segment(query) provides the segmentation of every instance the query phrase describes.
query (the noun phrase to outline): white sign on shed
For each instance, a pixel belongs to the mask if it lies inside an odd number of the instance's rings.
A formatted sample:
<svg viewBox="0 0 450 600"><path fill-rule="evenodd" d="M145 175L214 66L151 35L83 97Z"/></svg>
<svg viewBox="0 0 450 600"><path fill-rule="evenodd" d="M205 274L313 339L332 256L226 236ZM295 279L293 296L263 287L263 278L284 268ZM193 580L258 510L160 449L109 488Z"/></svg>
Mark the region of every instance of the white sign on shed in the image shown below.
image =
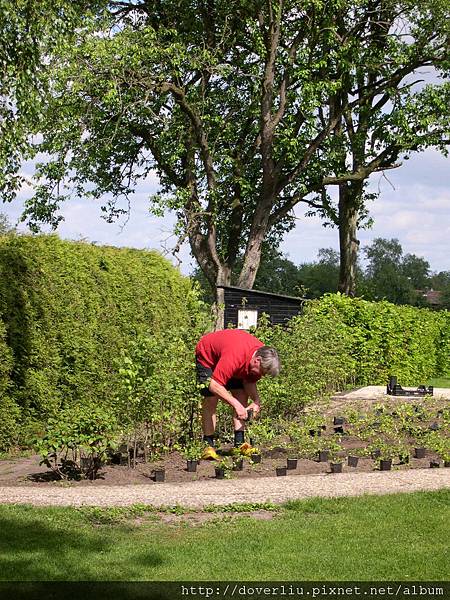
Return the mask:
<svg viewBox="0 0 450 600"><path fill-rule="evenodd" d="M238 309L238 329L242 329L247 330L252 327L257 327L258 310L246 309Z"/></svg>

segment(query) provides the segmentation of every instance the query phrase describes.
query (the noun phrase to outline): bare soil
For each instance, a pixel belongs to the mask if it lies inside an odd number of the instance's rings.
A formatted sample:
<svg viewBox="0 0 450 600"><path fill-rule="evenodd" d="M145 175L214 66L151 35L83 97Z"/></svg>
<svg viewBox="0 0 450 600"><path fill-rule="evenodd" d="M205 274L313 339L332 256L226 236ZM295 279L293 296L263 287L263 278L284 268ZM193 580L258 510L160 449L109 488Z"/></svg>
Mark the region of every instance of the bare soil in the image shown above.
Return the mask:
<svg viewBox="0 0 450 600"><path fill-rule="evenodd" d="M0 486L20 486L47 487L56 483L71 487L84 486L122 486L142 484L153 484L154 469L165 469L165 482L182 483L215 479L215 461L200 461L196 473L187 472L186 462L179 453L174 452L153 463L145 463L141 459L134 470L125 465L104 465L100 470L98 476L94 481L86 480L70 480L62 482L55 477L52 472L39 465L39 457L19 458L0 461ZM233 471L231 475L232 479L258 479L264 477L276 477L276 467L285 466L288 453L286 449L279 449L263 452L262 463L252 465L248 460L244 460L243 471ZM288 470L289 476L314 475L330 473L330 463L316 460L299 459L295 470ZM422 459L411 458L409 464L401 464L397 461L393 463L393 469L398 470L421 469L430 467L430 461L438 457L433 452L427 451L426 457ZM349 467L344 463L343 472L355 473L374 471L377 465L373 459L359 457L358 467ZM342 441L347 450L346 454L352 454L351 450L362 446L359 441L350 438Z"/></svg>
<svg viewBox="0 0 450 600"><path fill-rule="evenodd" d="M133 486L141 484L160 484L153 481L154 469L165 469L165 482L179 484L190 482L207 482L215 479L215 461L200 461L196 473L188 472L185 459L177 452L172 452L155 462L146 463L140 457L135 469L128 468L127 464L105 464L100 470L95 480L77 480L60 481L47 467L39 465L39 456L10 458L0 461L0 487L25 486L45 488L56 484L70 487L97 486ZM287 448L280 447L272 449L262 449L263 458L261 464L251 464L249 460L244 460L243 471L232 471L231 476L233 480L276 477L276 467L285 466L288 453ZM326 422L325 436L333 437L333 416L340 416L351 407L356 408L363 414L373 406L374 398L351 400L339 397L320 407L320 411ZM330 463L316 460L300 459L296 469L288 471L289 476L297 476L322 475L330 473ZM430 468L430 461L437 459L437 455L427 449L426 457L422 459L411 458L408 464L401 464L398 460L393 462L393 470L399 471ZM376 462L370 458L360 457L357 468L347 466L346 460L343 467L343 473L366 473L376 470ZM341 454L344 458L354 451L365 447L366 443L345 433L340 440L344 450ZM417 398L384 398L384 404L390 410L394 409L397 402L418 402ZM433 407L443 407L448 404L448 398L433 398ZM225 454L230 450L229 446L222 449ZM413 440L411 439L411 455L413 456Z"/></svg>

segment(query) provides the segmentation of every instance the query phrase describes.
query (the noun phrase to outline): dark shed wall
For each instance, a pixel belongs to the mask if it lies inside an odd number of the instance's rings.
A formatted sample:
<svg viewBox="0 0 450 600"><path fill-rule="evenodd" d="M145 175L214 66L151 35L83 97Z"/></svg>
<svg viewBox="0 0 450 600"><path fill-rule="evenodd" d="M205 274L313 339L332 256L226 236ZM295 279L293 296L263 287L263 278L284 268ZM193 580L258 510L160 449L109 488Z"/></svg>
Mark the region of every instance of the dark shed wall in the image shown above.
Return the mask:
<svg viewBox="0 0 450 600"><path fill-rule="evenodd" d="M231 324L237 328L238 322L238 310L243 309L257 309L259 318L263 312L269 315L272 324L284 324L290 319L301 312L302 308L302 300L295 298L261 292L254 290L246 290L224 286L225 306L225 326Z"/></svg>

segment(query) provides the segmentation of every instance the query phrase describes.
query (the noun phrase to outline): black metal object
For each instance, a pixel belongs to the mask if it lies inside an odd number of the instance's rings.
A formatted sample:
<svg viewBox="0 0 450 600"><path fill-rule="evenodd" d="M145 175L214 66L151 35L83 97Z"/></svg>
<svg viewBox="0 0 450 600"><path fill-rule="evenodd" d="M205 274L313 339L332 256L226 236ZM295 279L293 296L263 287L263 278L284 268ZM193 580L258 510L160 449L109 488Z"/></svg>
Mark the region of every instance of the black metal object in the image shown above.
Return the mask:
<svg viewBox="0 0 450 600"><path fill-rule="evenodd" d="M397 383L397 377L391 376L387 385L387 395L398 396L418 396L433 395L433 386L427 387L423 385L419 385L417 389L405 389Z"/></svg>
<svg viewBox="0 0 450 600"><path fill-rule="evenodd" d="M231 286L216 286L223 289L225 310L224 320L226 328L230 324L237 327L238 323L239 310L256 310L258 319L264 313L268 315L272 325L277 324L284 325L293 317L301 312L304 299L300 298L256 290L252 290Z"/></svg>

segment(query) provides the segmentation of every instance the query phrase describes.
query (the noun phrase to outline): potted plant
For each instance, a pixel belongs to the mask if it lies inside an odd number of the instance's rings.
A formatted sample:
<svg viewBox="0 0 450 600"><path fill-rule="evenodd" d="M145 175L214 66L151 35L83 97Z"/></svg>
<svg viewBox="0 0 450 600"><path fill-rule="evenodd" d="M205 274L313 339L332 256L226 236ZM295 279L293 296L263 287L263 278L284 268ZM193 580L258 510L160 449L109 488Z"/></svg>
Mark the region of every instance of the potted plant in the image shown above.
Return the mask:
<svg viewBox="0 0 450 600"><path fill-rule="evenodd" d="M232 470L235 471L242 471L243 469L243 458L241 457L234 457L233 459L233 463Z"/></svg>
<svg viewBox="0 0 450 600"><path fill-rule="evenodd" d="M318 453L318 458L319 462L328 462L330 456L330 452L331 451L323 449L325 450L319 450Z"/></svg>
<svg viewBox="0 0 450 600"><path fill-rule="evenodd" d="M347 463L349 467L356 467L358 466L359 458L360 457L355 454L351 454L353 455L349 455L347 459Z"/></svg>
<svg viewBox="0 0 450 600"><path fill-rule="evenodd" d="M391 445L383 441L379 441L379 449L380 453L378 458L376 459L379 467L379 471L386 471L391 470L393 457L396 455L396 449Z"/></svg>
<svg viewBox="0 0 450 600"><path fill-rule="evenodd" d="M215 478L220 479L230 478L233 465L233 461L228 457L224 457L215 467Z"/></svg>
<svg viewBox="0 0 450 600"><path fill-rule="evenodd" d="M280 467L276 467L276 475L279 476L286 476L287 474L287 467L285 466L278 466Z"/></svg>
<svg viewBox="0 0 450 600"><path fill-rule="evenodd" d="M330 466L331 470L331 473L342 473L343 467L343 458L342 458L335 455L331 458Z"/></svg>
<svg viewBox="0 0 450 600"><path fill-rule="evenodd" d="M415 447L414 450L414 455L416 459L421 459L425 458L426 452L426 448L424 447Z"/></svg>
<svg viewBox="0 0 450 600"><path fill-rule="evenodd" d="M190 440L185 446L181 448L181 452L182 456L186 459L188 472L196 472L198 464L202 455L204 447L199 441L195 440Z"/></svg>
<svg viewBox="0 0 450 600"><path fill-rule="evenodd" d="M295 470L297 467L298 460L297 457L289 457L288 455L287 460L287 469L290 470Z"/></svg>
<svg viewBox="0 0 450 600"><path fill-rule="evenodd" d="M161 469L154 469L153 474L153 478L155 482L164 482L165 480L165 469L163 468L159 468Z"/></svg>
<svg viewBox="0 0 450 600"><path fill-rule="evenodd" d="M322 439L319 445L318 452L318 456L319 462L328 462L331 456L336 456L342 449L341 445L337 441L329 439L328 440Z"/></svg>

